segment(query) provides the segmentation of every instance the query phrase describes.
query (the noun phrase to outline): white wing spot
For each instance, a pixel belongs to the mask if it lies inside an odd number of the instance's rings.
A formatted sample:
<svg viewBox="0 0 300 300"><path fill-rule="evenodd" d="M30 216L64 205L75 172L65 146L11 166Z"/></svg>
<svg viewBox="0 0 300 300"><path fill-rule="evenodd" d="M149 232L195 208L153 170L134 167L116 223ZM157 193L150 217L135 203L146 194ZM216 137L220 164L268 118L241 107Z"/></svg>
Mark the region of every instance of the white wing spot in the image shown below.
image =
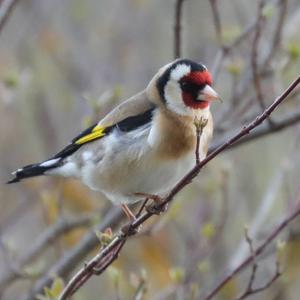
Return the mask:
<svg viewBox="0 0 300 300"><path fill-rule="evenodd" d="M42 167L49 167L53 165L61 159L59 158L55 158L57 159L51 159L44 162L39 165Z"/></svg>

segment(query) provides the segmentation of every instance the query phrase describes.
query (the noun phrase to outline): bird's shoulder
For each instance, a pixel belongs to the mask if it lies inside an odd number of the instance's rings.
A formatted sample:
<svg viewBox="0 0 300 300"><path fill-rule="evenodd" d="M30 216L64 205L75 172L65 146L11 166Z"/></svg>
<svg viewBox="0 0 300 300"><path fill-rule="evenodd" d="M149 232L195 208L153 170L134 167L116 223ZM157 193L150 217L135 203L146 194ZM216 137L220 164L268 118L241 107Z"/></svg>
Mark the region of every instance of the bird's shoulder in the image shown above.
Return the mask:
<svg viewBox="0 0 300 300"><path fill-rule="evenodd" d="M123 132L128 132L136 129L146 124L152 120L153 113L155 109L155 105L149 100L145 91L143 91L133 96L116 107L101 120L89 127L73 138L69 144L52 158L64 158L69 156L75 152L84 145L103 138L111 133L116 128Z"/></svg>

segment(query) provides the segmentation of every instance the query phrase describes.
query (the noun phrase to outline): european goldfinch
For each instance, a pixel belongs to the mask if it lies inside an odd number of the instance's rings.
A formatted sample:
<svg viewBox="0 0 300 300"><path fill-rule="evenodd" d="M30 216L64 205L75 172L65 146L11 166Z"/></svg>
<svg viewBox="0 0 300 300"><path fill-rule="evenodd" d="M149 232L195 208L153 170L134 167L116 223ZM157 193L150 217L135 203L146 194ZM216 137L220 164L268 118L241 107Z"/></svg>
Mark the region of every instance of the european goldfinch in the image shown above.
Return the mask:
<svg viewBox="0 0 300 300"><path fill-rule="evenodd" d="M206 119L207 123L202 132L199 147L199 155L201 160L206 156L213 131L213 124L210 108L211 101L219 99L218 95L212 88L212 79L210 73L204 65L187 59L178 59L162 67L149 83L146 89L130 98L115 108L98 123L88 128L75 138L61 151L49 159L39 163L28 165L13 172L14 178L7 183L15 183L25 178L42 175L57 175L77 178L93 190L102 191L113 203L126 205L143 199L140 194L145 194L164 196L195 164L195 155L196 139L195 120Z"/></svg>

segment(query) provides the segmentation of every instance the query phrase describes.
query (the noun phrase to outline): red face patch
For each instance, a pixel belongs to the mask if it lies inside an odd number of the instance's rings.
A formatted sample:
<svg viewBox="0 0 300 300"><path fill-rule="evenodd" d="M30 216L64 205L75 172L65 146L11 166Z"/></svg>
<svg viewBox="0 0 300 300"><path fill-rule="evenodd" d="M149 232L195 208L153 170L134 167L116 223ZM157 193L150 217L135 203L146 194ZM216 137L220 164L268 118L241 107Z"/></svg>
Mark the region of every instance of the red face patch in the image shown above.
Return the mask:
<svg viewBox="0 0 300 300"><path fill-rule="evenodd" d="M191 107L193 109L203 109L209 106L209 102L207 101L199 101L195 100L193 95L187 92L183 92L182 94L182 98L186 106Z"/></svg>
<svg viewBox="0 0 300 300"><path fill-rule="evenodd" d="M182 80L185 80L192 83L196 84L200 86L205 84L212 85L212 77L210 73L206 70L204 71L198 71L192 72L189 74L183 77Z"/></svg>
<svg viewBox="0 0 300 300"><path fill-rule="evenodd" d="M194 109L203 109L209 106L209 101L200 101L196 99L198 96L199 90L205 86L206 85L211 85L212 83L212 78L210 73L206 70L204 71L198 71L192 72L181 79L183 83L184 82L188 85L188 89L187 87L182 87L182 97L185 104L185 105Z"/></svg>

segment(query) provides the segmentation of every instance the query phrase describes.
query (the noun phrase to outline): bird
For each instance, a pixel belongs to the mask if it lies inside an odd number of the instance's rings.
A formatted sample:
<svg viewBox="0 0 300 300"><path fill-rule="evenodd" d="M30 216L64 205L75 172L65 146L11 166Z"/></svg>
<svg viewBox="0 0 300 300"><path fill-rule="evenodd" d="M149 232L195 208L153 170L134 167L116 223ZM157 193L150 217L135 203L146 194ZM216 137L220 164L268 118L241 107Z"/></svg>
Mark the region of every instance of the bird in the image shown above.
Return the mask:
<svg viewBox="0 0 300 300"><path fill-rule="evenodd" d="M202 131L197 150L201 161L206 157L213 132L213 119L209 108L212 102L221 98L212 87L212 76L205 65L191 60L182 58L173 61L160 68L148 84L145 89L118 105L101 120L88 128L75 137L69 144L59 152L45 161L28 165L18 169L11 174L15 177L6 183L15 183L27 178L43 175L70 177L76 178L93 190L99 191L115 204L121 205L126 214L130 218L134 218L134 214L130 210L128 205L142 200L144 195L156 195L156 198L165 196L168 192L195 164L195 149L197 142L197 137L195 127L195 120L205 120L205 125Z"/></svg>

